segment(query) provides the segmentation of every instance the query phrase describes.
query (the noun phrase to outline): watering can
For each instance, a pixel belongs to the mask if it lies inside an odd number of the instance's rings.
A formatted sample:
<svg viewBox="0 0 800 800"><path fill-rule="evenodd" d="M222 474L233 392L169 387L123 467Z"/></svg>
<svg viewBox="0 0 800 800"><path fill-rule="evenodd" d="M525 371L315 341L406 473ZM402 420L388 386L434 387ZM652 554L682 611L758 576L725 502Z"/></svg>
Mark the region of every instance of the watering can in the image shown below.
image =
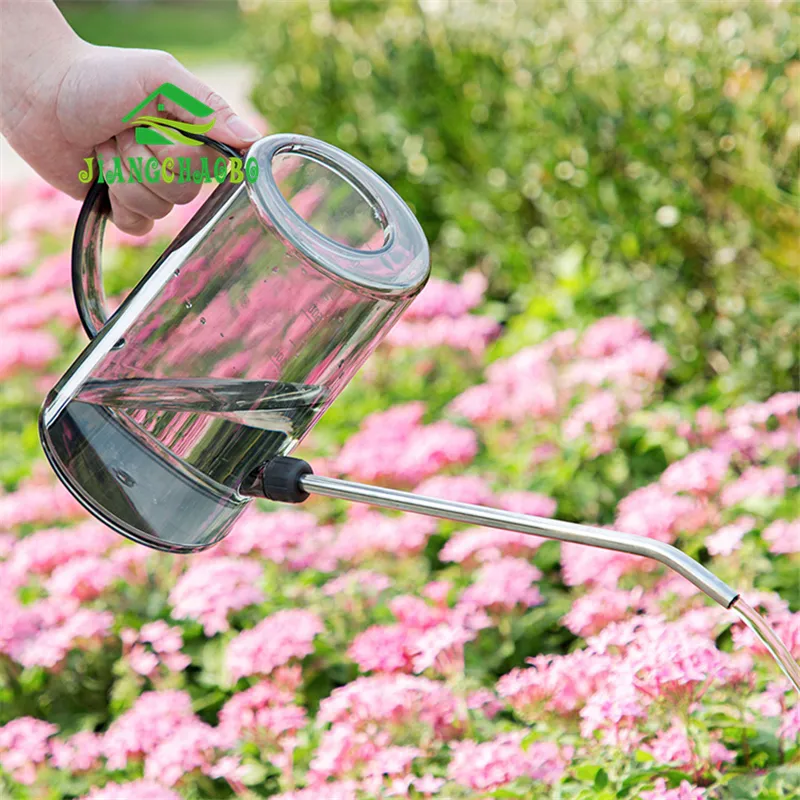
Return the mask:
<svg viewBox="0 0 800 800"><path fill-rule="evenodd" d="M73 289L81 320L91 342L47 396L40 415L40 438L53 470L79 502L109 527L141 544L179 554L207 549L223 538L254 497L298 504L313 494L655 558L683 576L714 601L743 615L748 624L761 624L736 591L677 548L648 537L451 501L316 475L306 462L289 455L331 404L426 283L430 270L428 246L419 223L397 193L373 171L338 148L309 137L281 134L260 139L246 154L259 166L254 183L221 183L111 317L106 314L99 253L109 209L107 186L96 182L88 193L78 219L72 253ZM782 666L800 691L800 672L783 648ZM230 157L242 155L205 137L196 137ZM784 646L775 640L768 645L774 654Z"/></svg>

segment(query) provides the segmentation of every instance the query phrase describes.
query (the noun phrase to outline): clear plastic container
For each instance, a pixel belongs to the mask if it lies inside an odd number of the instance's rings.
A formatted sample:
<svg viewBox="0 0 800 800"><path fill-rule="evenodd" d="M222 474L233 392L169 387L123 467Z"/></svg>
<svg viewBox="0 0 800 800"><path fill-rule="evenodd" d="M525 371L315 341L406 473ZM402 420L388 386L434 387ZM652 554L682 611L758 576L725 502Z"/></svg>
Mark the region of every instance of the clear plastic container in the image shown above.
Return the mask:
<svg viewBox="0 0 800 800"><path fill-rule="evenodd" d="M108 207L106 194L99 190L87 203L73 250L73 282L85 325L95 338L46 398L39 420L44 450L61 480L90 511L119 532L139 542L165 550L188 552L208 547L221 539L250 500L239 492L242 482L267 459L291 452L343 388L427 281L430 257L424 235L409 208L378 175L339 149L302 135L274 135L255 143L247 155L260 165L256 182L220 185L107 323L104 317L99 250Z"/></svg>

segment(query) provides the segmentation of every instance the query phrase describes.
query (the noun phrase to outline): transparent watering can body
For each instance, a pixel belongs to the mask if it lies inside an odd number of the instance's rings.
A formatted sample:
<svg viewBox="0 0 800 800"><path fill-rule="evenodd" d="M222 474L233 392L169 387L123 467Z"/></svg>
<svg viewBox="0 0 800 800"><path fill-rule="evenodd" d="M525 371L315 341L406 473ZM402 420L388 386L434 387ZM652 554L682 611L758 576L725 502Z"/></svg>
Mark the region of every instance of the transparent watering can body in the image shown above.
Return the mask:
<svg viewBox="0 0 800 800"><path fill-rule="evenodd" d="M108 207L107 190L96 183L84 206L73 246L73 284L82 320L93 340L47 397L39 420L43 448L59 477L86 508L115 530L141 543L177 553L208 548L224 536L250 499L240 492L243 481L266 460L290 453L340 392L425 283L429 274L429 250L420 226L398 195L371 170L339 149L307 137L277 134L258 141L247 153L259 166L254 183L221 184L106 323L99 253Z"/></svg>

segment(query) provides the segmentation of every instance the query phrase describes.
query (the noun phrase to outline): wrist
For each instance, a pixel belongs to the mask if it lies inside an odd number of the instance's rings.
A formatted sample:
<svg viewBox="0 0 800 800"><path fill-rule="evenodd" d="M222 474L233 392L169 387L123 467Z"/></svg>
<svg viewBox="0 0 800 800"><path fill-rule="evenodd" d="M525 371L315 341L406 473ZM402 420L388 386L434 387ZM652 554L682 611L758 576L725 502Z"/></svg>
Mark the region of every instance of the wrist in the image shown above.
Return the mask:
<svg viewBox="0 0 800 800"><path fill-rule="evenodd" d="M19 0L0 0L0 12L2 12L3 32L0 42L0 70L3 75L3 88L0 94L0 131L11 141L18 133L22 132L54 108L59 88L70 65L83 49L91 47L74 33L55 6L48 2Z"/></svg>

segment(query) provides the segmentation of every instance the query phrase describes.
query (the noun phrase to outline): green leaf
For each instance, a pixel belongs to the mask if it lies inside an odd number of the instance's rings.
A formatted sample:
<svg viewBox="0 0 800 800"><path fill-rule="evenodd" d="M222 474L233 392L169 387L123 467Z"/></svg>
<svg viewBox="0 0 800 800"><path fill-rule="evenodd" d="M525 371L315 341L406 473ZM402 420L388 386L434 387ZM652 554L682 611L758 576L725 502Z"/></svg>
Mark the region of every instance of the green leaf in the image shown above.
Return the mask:
<svg viewBox="0 0 800 800"><path fill-rule="evenodd" d="M263 783L266 778L270 774L270 770L262 764L251 760L243 761L242 768L242 783L247 786L253 786Z"/></svg>
<svg viewBox="0 0 800 800"><path fill-rule="evenodd" d="M596 780L597 776L602 770L601 766L588 764L582 764L575 769L575 774L580 780L588 782L593 782Z"/></svg>
<svg viewBox="0 0 800 800"><path fill-rule="evenodd" d="M609 778L605 770L601 768L598 771L594 779L594 787L599 790L603 789L607 786L609 782Z"/></svg>

